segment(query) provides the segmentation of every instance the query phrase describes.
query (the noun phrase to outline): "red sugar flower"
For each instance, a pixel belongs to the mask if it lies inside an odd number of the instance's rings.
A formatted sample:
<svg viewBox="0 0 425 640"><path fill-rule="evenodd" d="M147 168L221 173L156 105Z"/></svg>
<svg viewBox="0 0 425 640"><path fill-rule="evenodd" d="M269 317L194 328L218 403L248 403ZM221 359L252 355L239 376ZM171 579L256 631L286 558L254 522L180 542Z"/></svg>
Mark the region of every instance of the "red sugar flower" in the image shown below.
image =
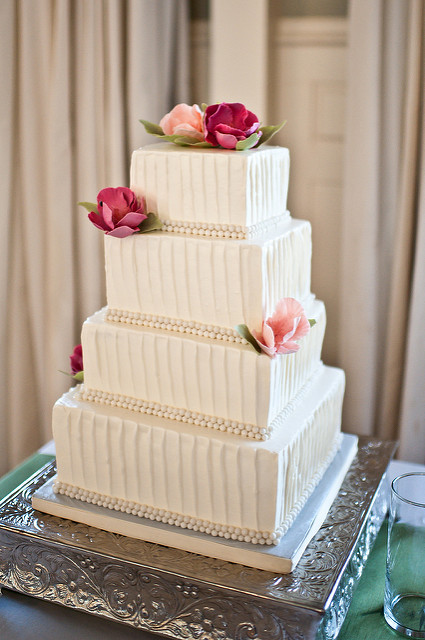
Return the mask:
<svg viewBox="0 0 425 640"><path fill-rule="evenodd" d="M91 211L88 216L91 222L98 228L102 230L108 235L123 238L139 231L139 224L148 217L145 213L145 209L144 202L139 202L133 191L125 187L119 187L117 188L106 188L100 191L97 197L97 211Z"/></svg>

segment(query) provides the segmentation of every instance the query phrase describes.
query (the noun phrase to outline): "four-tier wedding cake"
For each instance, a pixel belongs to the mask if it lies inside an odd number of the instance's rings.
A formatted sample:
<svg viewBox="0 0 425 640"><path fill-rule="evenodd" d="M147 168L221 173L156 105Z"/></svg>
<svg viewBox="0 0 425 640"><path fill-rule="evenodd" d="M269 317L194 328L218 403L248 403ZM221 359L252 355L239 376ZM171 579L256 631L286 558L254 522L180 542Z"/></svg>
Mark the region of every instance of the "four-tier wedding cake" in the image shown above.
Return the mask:
<svg viewBox="0 0 425 640"><path fill-rule="evenodd" d="M339 449L344 372L322 365L321 352L326 320L324 306L310 291L311 231L309 222L292 219L286 209L289 173L289 152L284 148L259 144L274 133L273 127L261 127L255 117L241 105L224 103L203 109L180 104L157 126L144 123L148 130L166 140L134 151L131 168L131 188L103 189L95 206L86 205L92 222L105 232L107 306L86 320L81 331L85 381L65 394L54 406L53 429L57 458L55 492L128 514L233 540L275 545L295 519Z"/></svg>

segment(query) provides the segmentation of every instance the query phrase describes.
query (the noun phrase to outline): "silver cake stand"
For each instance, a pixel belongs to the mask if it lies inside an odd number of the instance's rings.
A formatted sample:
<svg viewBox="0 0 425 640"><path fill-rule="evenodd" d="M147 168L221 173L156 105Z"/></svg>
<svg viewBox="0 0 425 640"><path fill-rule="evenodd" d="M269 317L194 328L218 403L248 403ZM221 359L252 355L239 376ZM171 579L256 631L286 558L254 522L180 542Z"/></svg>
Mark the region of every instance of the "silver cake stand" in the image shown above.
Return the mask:
<svg viewBox="0 0 425 640"><path fill-rule="evenodd" d="M384 474L395 449L394 443L360 438L356 456L322 526L309 543L293 573L283 575L251 568L131 538L35 511L31 504L32 495L55 474L54 462L45 466L0 503L0 586L168 637L195 640L328 640L337 636L351 601L352 595L387 510L387 486Z"/></svg>

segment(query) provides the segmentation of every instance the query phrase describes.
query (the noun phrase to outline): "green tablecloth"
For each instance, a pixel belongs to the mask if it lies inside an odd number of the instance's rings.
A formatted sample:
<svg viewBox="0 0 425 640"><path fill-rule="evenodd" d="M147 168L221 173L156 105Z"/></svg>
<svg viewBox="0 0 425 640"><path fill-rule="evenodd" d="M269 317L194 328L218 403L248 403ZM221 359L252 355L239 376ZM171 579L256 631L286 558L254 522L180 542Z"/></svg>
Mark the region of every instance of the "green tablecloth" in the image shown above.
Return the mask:
<svg viewBox="0 0 425 640"><path fill-rule="evenodd" d="M384 523L379 533L366 565L355 593L348 613L342 628L338 636L338 640L399 640L404 637L394 631L386 624L383 614L387 533L387 523Z"/></svg>
<svg viewBox="0 0 425 640"><path fill-rule="evenodd" d="M37 453L27 459L17 467L2 477L0 479L0 499L4 498L8 494L37 471L45 464L54 459L53 455Z"/></svg>
<svg viewBox="0 0 425 640"><path fill-rule="evenodd" d="M389 628L384 621L383 612L383 605L386 547L386 525L384 525L378 536L363 573L362 577L354 595L352 603L343 626L337 640L393 640L402 637ZM0 479L0 500L45 464L54 458L52 455L37 453Z"/></svg>

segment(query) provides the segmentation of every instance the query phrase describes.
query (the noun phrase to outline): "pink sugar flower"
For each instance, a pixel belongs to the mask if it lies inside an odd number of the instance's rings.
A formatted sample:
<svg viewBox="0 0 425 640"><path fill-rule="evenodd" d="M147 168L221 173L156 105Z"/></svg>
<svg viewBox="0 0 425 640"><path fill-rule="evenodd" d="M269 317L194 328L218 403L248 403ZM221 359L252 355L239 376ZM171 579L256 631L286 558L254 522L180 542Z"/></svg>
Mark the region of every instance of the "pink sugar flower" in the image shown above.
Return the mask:
<svg viewBox="0 0 425 640"><path fill-rule="evenodd" d="M106 188L100 191L97 197L97 211L90 211L88 217L95 226L103 231L108 235L123 238L139 231L139 224L148 217L145 213L145 206L143 201L139 202L133 191L125 187L120 187L116 188Z"/></svg>
<svg viewBox="0 0 425 640"><path fill-rule="evenodd" d="M299 350L300 346L297 341L307 335L310 329L310 323L306 316L303 308L299 302L292 298L283 298L277 304L276 309L272 316L263 321L261 332L254 331L252 332L255 339L262 351L271 357L275 357L278 354L289 354L294 353Z"/></svg>
<svg viewBox="0 0 425 640"><path fill-rule="evenodd" d="M160 120L160 125L165 135L178 135L193 138L199 141L203 141L204 137L201 108L195 104L191 106L183 103L177 105Z"/></svg>

